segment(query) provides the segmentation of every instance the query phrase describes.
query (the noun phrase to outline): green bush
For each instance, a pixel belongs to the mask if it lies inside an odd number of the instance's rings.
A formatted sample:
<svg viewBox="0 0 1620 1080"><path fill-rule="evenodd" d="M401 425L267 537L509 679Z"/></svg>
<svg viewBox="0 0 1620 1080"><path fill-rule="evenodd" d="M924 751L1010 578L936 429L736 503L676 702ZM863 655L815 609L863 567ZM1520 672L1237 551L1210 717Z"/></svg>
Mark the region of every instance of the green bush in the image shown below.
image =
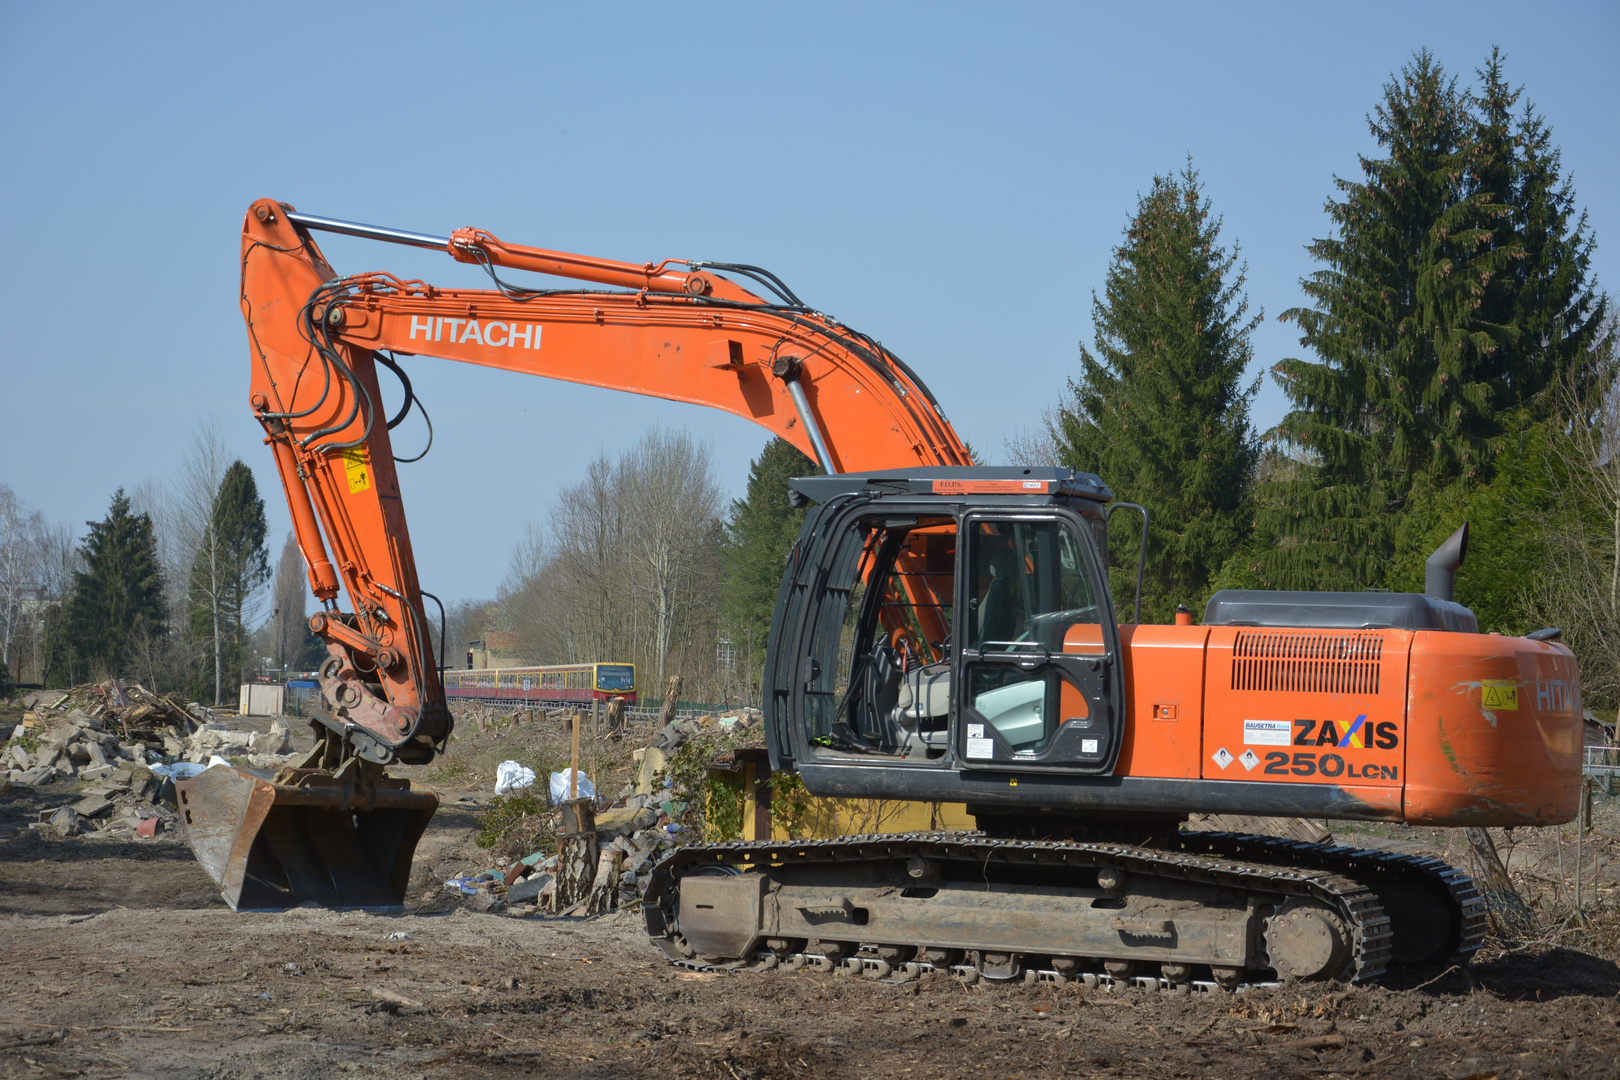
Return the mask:
<svg viewBox="0 0 1620 1080"><path fill-rule="evenodd" d="M494 797L480 819L481 830L475 841L478 847L487 849L507 846L509 842L532 851L538 849L542 840L550 835L549 810L542 795L532 787Z"/></svg>
<svg viewBox="0 0 1620 1080"><path fill-rule="evenodd" d="M671 818L708 842L724 842L740 838L744 805L748 797L740 772L710 771L709 766L723 753L756 743L757 736L748 732L718 727L691 739L670 755L658 779L669 781L674 800L681 804Z"/></svg>

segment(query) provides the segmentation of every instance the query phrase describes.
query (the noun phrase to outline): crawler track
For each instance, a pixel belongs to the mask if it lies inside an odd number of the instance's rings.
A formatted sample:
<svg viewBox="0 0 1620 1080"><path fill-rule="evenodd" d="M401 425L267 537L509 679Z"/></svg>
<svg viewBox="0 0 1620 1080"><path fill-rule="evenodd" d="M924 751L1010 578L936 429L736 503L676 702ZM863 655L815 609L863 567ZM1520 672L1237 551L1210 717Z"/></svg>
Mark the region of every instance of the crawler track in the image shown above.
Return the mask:
<svg viewBox="0 0 1620 1080"><path fill-rule="evenodd" d="M1420 963L1443 959L1464 962L1479 949L1489 928L1486 903L1472 878L1439 858L1269 836L1214 832L1188 832L1181 834L1182 848L1270 864L1327 870L1359 881L1384 898L1387 909L1396 907L1389 899L1392 886L1428 892L1442 905L1450 924L1444 929L1404 924L1399 910L1388 911L1395 923L1394 962ZM1419 939L1427 928L1446 934L1444 940L1429 945ZM1406 961L1401 952L1418 953ZM1413 939L1409 944L1400 940L1409 936Z"/></svg>
<svg viewBox="0 0 1620 1080"><path fill-rule="evenodd" d="M654 870L643 903L649 934L672 963L712 970L816 969L883 979L908 979L930 970L949 970L962 977L1061 982L1080 978L1090 985L1158 985L1183 989L1233 988L1275 981L1263 941L1239 971L1166 956L1158 963L1125 964L1147 954L1126 949L1075 948L1055 916L1043 945L1015 953L991 941L924 952L939 941L869 939L859 923L837 922L824 927L835 948L819 949L816 937L774 938L768 912L743 956L695 950L680 928L680 882L692 876L761 875L765 907L783 887L813 888L823 879L846 909L904 894L893 869L919 859L952 872L960 889L964 870L983 871L986 896L994 875L1010 904L1024 903L1011 917L1030 918L1029 893L1042 893L1042 906L1058 912L1085 907L1101 872L1117 871L1142 891L1185 897L1178 915L1197 921L1197 897L1215 897L1205 908L1231 908L1235 896L1249 905L1249 934L1263 936L1271 918L1296 903L1331 912L1347 935L1348 960L1330 976L1359 983L1378 979L1393 961L1465 958L1478 948L1487 926L1484 904L1471 879L1438 859L1267 837L1220 833L1182 833L1178 847L1160 848L1108 843L1002 839L979 833L855 836L813 841L693 845L674 852ZM1391 897L1395 926L1381 900ZM1085 880L1094 887L1071 889L1067 883Z"/></svg>

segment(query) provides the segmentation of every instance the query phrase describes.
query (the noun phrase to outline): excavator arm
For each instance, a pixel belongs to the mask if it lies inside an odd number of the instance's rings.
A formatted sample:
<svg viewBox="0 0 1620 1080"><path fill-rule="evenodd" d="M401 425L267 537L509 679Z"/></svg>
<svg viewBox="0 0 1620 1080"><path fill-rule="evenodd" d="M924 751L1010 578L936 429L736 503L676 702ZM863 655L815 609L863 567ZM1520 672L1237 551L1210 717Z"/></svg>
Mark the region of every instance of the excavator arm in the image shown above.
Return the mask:
<svg viewBox="0 0 1620 1080"><path fill-rule="evenodd" d="M286 907L311 899L326 904L400 902L414 846L437 801L382 773L389 763L424 764L441 751L452 726L417 578L390 433L414 401L401 356L426 355L714 407L748 419L798 446L828 473L970 463L968 452L919 378L881 344L802 303L779 279L755 266L670 260L635 264L508 244L476 228L438 237L306 215L273 200L259 200L243 218L240 302L251 350L250 403L274 455L319 611L309 621L329 650L318 674L327 710L318 721L316 750L301 766L266 778L218 768L180 786L192 846L233 907ZM379 272L342 277L332 269L312 235L321 230L434 249L488 271L493 289L445 289ZM533 289L502 281L502 270L524 270L610 288ZM935 605L916 605L920 626L889 628L937 644L949 635ZM388 367L404 385L407 404L393 419L383 413L377 367ZM776 297L766 300L721 273L753 280ZM919 565L894 588L916 590L925 579Z"/></svg>
<svg viewBox="0 0 1620 1080"><path fill-rule="evenodd" d="M445 239L303 215L280 203L261 199L243 220L241 301L253 361L250 401L275 455L314 592L327 608L311 621L332 652L322 675L323 690L360 756L379 762L428 760L449 729L415 574L387 419L381 416L377 364L399 371L398 357L421 354L714 407L756 422L815 458L827 472L969 462L967 451L920 380L879 343L806 306L770 275L753 267L736 267L782 295L771 303L695 263L633 264L506 244L481 231L463 228ZM444 289L382 273L336 276L310 234L320 229L443 250L458 260L487 268L498 287L491 290ZM501 282L499 269L521 269L621 287L619 291L531 290ZM352 601L353 615L335 610L340 582Z"/></svg>

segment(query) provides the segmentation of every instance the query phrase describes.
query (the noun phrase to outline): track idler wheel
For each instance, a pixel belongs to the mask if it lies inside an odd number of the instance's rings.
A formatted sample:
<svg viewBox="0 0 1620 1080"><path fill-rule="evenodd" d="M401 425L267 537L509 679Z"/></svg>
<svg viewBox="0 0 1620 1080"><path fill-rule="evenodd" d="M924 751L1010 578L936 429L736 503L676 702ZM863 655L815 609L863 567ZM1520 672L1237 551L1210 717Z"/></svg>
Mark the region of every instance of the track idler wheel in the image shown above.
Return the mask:
<svg viewBox="0 0 1620 1080"><path fill-rule="evenodd" d="M1189 987L1192 981L1192 969L1190 965L1175 963L1163 963L1161 967L1161 976L1176 988Z"/></svg>
<svg viewBox="0 0 1620 1080"><path fill-rule="evenodd" d="M1051 962L1052 970L1065 979L1072 979L1078 976L1082 966L1079 958L1069 957L1052 957Z"/></svg>
<svg viewBox="0 0 1620 1080"><path fill-rule="evenodd" d="M765 948L781 960L804 951L807 943L804 939L776 938L770 938L765 941Z"/></svg>
<svg viewBox="0 0 1620 1080"><path fill-rule="evenodd" d="M1123 980L1128 980L1136 974L1139 968L1139 962L1134 960L1117 959L1104 961L1104 971L1114 979Z"/></svg>
<svg viewBox="0 0 1620 1080"><path fill-rule="evenodd" d="M1344 971L1351 954L1350 934L1340 916L1325 905L1311 901L1290 900L1282 905L1268 921L1265 937L1270 964L1280 976L1308 980L1330 979Z"/></svg>
<svg viewBox="0 0 1620 1080"><path fill-rule="evenodd" d="M818 945L820 954L835 965L854 954L858 947L855 943L835 941L819 941Z"/></svg>

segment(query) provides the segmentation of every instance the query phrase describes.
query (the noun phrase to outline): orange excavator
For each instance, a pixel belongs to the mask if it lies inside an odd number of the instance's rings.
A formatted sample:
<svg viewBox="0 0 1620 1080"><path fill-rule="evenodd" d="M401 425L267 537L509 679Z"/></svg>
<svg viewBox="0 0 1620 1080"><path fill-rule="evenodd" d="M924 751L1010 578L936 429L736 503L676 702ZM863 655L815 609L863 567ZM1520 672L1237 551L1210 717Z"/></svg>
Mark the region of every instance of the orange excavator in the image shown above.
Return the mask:
<svg viewBox="0 0 1620 1080"><path fill-rule="evenodd" d="M1434 857L1181 828L1190 813L1288 816L1452 827L1560 824L1576 813L1583 721L1578 666L1553 629L1518 639L1479 633L1473 613L1452 600L1452 580L1466 553L1466 525L1430 558L1424 594L1227 591L1212 598L1200 625L1120 623L1107 584L1108 518L1121 508L1101 478L1065 469L977 467L919 377L879 343L805 304L773 274L753 265L683 261L633 264L506 244L475 228L436 237L324 218L261 199L243 220L241 301L252 363L251 405L272 447L320 610L310 621L330 652L319 673L326 706L309 760L272 776L220 766L178 786L187 838L233 908L400 905L414 848L437 803L383 767L432 760L451 731L411 554L390 433L415 401L401 357L424 354L717 407L754 421L813 455L826 474L793 481L792 498L809 511L785 572L767 650L765 724L771 770L796 773L812 796L965 804L978 830L686 845L654 869L642 903L650 938L676 964L731 968L814 967L903 980L933 969L986 978L1224 987L1279 978L1371 980L1393 965L1467 958L1486 931L1485 904L1468 877ZM382 273L336 275L312 238L321 230L439 250L489 273L491 290L444 289ZM501 279L515 268L613 288L540 290ZM378 364L401 379L406 404L393 419L381 413Z"/></svg>

